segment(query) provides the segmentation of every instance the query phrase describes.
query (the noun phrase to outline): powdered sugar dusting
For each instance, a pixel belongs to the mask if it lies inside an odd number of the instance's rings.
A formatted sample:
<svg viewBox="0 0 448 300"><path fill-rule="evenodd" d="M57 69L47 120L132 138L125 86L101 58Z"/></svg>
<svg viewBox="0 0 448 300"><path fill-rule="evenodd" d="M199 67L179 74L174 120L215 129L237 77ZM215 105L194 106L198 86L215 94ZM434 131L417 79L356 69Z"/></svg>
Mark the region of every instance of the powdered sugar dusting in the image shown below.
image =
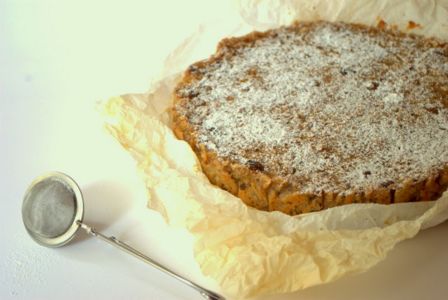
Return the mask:
<svg viewBox="0 0 448 300"><path fill-rule="evenodd" d="M273 119L265 114L255 114L244 116L241 114L236 114L233 110L218 110L210 114L205 120L203 124L204 129L209 131L209 137L205 136L202 139L203 141L208 140L218 140L223 144L229 143L238 148L244 148L249 144L253 145L257 144L261 144L268 147L272 147L279 144L283 140L285 139L287 128L280 122ZM240 139L234 139L233 128L228 126L228 120L232 119L242 126L239 129L240 135ZM224 148L219 152L223 155L230 155L229 148ZM208 144L212 150L218 150L213 143Z"/></svg>
<svg viewBox="0 0 448 300"><path fill-rule="evenodd" d="M175 108L185 115L197 131L198 141L225 158L244 164L251 160L262 164L266 172L282 176L303 192L330 191L352 191L389 182L399 183L407 178L419 179L448 164L448 45L431 46L420 37L406 36L398 37L392 34L374 34L364 28L321 22L300 33L295 28L280 28L244 47L220 49L224 57L197 69L200 78L177 90L178 96L191 98Z"/></svg>
<svg viewBox="0 0 448 300"><path fill-rule="evenodd" d="M393 93L386 95L383 99L384 103L387 105L394 105L399 104L402 100L403 102L403 95L398 94L394 93Z"/></svg>

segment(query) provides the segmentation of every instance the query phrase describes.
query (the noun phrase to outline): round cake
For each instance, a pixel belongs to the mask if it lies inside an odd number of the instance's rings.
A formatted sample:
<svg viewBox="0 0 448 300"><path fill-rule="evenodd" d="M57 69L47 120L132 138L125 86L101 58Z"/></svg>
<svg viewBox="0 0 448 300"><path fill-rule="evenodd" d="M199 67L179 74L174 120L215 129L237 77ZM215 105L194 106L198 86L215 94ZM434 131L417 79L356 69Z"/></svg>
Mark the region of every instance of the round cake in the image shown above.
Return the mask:
<svg viewBox="0 0 448 300"><path fill-rule="evenodd" d="M190 66L175 89L172 111L173 129L177 137L188 142L198 157L204 172L212 183L239 197L248 205L262 210L282 212L293 215L351 203L390 203L436 200L448 187L448 44L440 40L362 25L319 21L296 24L264 32L254 32L246 36L222 40L213 56Z"/></svg>

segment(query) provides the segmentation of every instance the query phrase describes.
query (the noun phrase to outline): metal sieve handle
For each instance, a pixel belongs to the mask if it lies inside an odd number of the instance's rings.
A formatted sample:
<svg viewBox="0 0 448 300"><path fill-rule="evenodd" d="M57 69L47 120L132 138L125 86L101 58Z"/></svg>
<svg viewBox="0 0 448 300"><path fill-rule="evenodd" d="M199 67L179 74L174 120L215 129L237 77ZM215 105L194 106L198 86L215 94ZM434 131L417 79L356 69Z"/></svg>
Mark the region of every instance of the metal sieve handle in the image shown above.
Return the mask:
<svg viewBox="0 0 448 300"><path fill-rule="evenodd" d="M205 299L212 300L225 300L225 298L196 284L189 280L177 274L173 271L163 266L149 257L138 251L127 244L119 240L113 236L108 237L98 232L93 228L79 221L76 223L82 228L89 234L102 240L120 249L121 250L130 254L148 264L168 274L198 291Z"/></svg>

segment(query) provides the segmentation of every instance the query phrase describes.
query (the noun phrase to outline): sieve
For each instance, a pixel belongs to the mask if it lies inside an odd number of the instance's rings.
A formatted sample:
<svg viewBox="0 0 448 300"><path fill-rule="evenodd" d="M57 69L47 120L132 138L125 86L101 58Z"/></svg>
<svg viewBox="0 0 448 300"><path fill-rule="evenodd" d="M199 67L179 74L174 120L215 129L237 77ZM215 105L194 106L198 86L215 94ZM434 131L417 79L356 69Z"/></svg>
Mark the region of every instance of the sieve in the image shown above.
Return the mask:
<svg viewBox="0 0 448 300"><path fill-rule="evenodd" d="M74 180L66 174L58 172L52 172L43 175L35 179L31 184L27 190L24 197L22 207L22 216L23 222L28 233L32 239L41 245L49 247L59 247L68 243L76 234L81 227L88 234L106 242L156 268L168 274L198 291L205 299L216 300L223 300L225 298L198 285L167 268L125 243L112 236L107 236L99 232L92 227L83 222L84 210L84 205L81 190Z"/></svg>

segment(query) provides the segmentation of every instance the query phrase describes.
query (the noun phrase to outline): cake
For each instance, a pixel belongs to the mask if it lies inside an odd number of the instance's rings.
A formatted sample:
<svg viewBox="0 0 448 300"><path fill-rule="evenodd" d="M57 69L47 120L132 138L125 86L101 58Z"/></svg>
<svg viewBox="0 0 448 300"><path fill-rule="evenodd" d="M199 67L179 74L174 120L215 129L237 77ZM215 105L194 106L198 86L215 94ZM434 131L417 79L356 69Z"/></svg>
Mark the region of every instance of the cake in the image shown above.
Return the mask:
<svg viewBox="0 0 448 300"><path fill-rule="evenodd" d="M173 130L176 136L190 144L210 182L237 196L249 206L265 211L280 211L290 215L294 215L352 203L370 203L389 204L403 202L436 200L448 187L448 44L441 40L363 25L317 21L313 22L300 22L264 32L254 32L242 37L222 39L214 56L189 66L174 91L174 101L171 111Z"/></svg>

